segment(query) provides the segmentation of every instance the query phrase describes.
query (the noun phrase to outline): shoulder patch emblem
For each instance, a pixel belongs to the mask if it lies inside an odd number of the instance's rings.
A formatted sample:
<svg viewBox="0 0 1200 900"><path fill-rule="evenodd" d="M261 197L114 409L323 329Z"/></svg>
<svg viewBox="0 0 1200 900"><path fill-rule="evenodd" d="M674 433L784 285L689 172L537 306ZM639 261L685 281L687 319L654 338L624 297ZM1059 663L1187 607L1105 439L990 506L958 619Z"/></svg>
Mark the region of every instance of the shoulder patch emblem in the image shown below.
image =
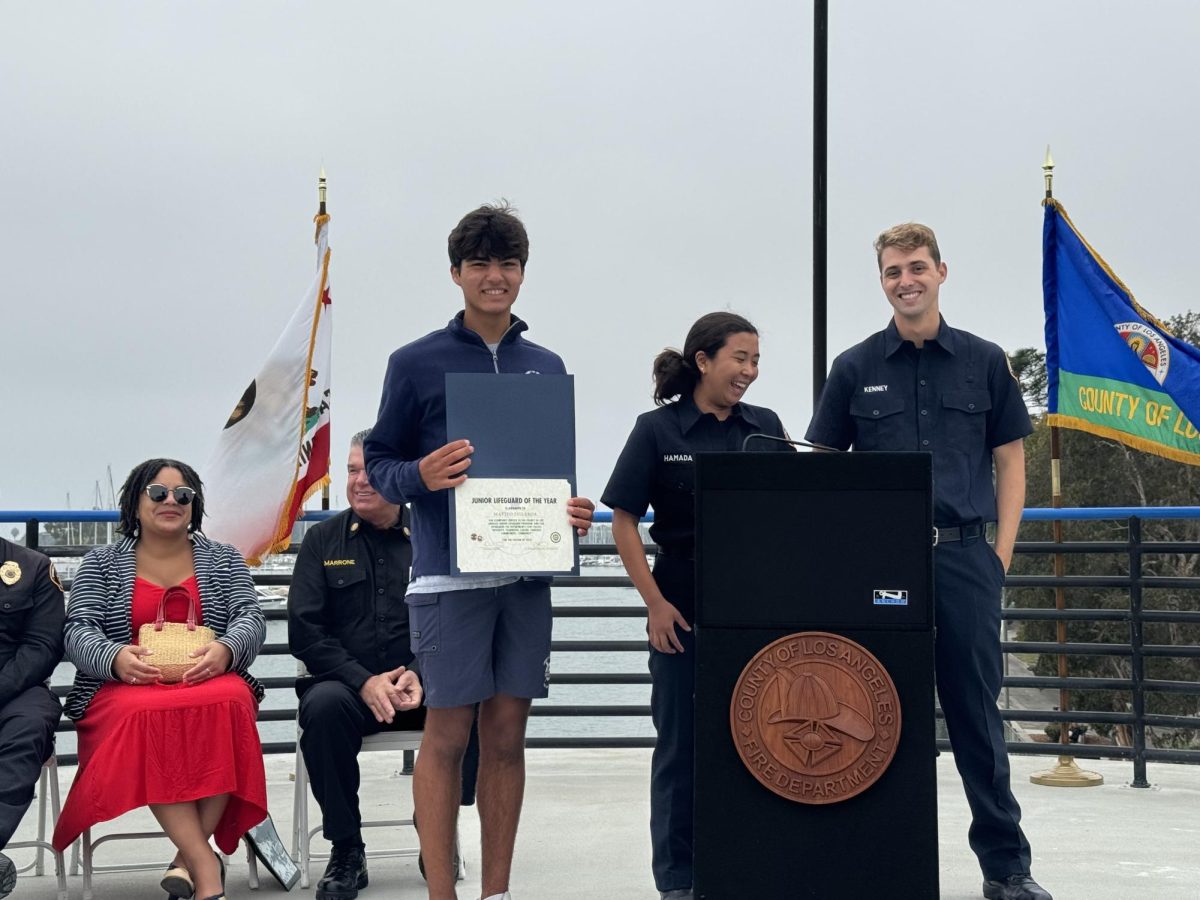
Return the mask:
<svg viewBox="0 0 1200 900"><path fill-rule="evenodd" d="M54 563L51 561L48 568L48 575L52 583L57 587L60 592L66 592L57 573Z"/></svg>

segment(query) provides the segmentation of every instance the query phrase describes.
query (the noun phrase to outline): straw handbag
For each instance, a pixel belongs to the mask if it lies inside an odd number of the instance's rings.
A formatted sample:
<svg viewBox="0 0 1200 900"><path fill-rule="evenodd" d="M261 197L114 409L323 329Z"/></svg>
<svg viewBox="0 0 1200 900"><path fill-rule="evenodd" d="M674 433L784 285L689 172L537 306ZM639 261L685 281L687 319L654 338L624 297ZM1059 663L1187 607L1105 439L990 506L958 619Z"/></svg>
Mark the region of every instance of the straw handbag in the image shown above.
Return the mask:
<svg viewBox="0 0 1200 900"><path fill-rule="evenodd" d="M166 589L160 599L155 622L143 624L138 631L138 644L153 651L153 655L146 661L160 670L160 682L170 684L180 682L185 672L194 666L199 661L188 654L217 639L216 634L211 628L196 625L196 612L192 594L179 586ZM165 601L182 594L188 600L188 613L186 623L164 622Z"/></svg>

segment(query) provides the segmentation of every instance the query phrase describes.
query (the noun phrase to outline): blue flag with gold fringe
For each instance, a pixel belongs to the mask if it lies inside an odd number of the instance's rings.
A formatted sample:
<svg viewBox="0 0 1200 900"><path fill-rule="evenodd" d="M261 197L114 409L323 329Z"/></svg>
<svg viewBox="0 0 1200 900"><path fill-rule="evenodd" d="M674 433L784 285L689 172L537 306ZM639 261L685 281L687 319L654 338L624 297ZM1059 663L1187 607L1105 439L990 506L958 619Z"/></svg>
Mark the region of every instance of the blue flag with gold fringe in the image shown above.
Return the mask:
<svg viewBox="0 0 1200 900"><path fill-rule="evenodd" d="M1200 349L1173 336L1160 321L1142 307L1098 253L1084 240L1057 200L1045 200L1043 244L1043 279L1049 424L1084 431L1177 461L1200 466L1200 435L1193 423L1200 420Z"/></svg>

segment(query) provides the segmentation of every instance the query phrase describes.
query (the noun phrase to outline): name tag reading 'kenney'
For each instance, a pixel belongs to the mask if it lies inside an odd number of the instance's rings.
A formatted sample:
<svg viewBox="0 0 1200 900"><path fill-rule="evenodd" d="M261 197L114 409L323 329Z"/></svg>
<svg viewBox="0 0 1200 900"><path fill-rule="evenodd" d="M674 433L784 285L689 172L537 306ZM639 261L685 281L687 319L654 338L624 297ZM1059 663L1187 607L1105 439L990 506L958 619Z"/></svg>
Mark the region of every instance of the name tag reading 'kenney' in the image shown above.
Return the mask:
<svg viewBox="0 0 1200 900"><path fill-rule="evenodd" d="M566 509L572 491L569 479L470 478L455 490L455 520L458 570L463 573L528 572L571 572L575 564L574 546Z"/></svg>

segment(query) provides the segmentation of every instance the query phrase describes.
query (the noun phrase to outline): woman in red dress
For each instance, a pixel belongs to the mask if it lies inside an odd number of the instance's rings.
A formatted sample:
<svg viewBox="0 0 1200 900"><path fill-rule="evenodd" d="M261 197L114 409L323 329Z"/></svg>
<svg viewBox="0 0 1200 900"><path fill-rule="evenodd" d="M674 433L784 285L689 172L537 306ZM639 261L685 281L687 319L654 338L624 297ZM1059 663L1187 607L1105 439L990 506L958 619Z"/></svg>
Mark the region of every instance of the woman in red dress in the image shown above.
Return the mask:
<svg viewBox="0 0 1200 900"><path fill-rule="evenodd" d="M147 805L177 850L161 884L174 897L223 898L223 873L209 841L231 854L244 833L267 817L265 774L255 715L264 690L248 671L265 638L265 624L247 567L235 548L208 540L199 532L203 511L202 483L193 469L173 459L151 459L135 468L121 487L121 543L89 551L73 581L65 631L66 654L78 672L65 706L68 717L77 721L79 769L54 833L54 846L65 849L85 828ZM193 603L197 622L213 629L217 639L192 652L195 662L178 683L163 684L151 650L136 643L139 626L154 622L163 599L166 620L184 622Z"/></svg>

